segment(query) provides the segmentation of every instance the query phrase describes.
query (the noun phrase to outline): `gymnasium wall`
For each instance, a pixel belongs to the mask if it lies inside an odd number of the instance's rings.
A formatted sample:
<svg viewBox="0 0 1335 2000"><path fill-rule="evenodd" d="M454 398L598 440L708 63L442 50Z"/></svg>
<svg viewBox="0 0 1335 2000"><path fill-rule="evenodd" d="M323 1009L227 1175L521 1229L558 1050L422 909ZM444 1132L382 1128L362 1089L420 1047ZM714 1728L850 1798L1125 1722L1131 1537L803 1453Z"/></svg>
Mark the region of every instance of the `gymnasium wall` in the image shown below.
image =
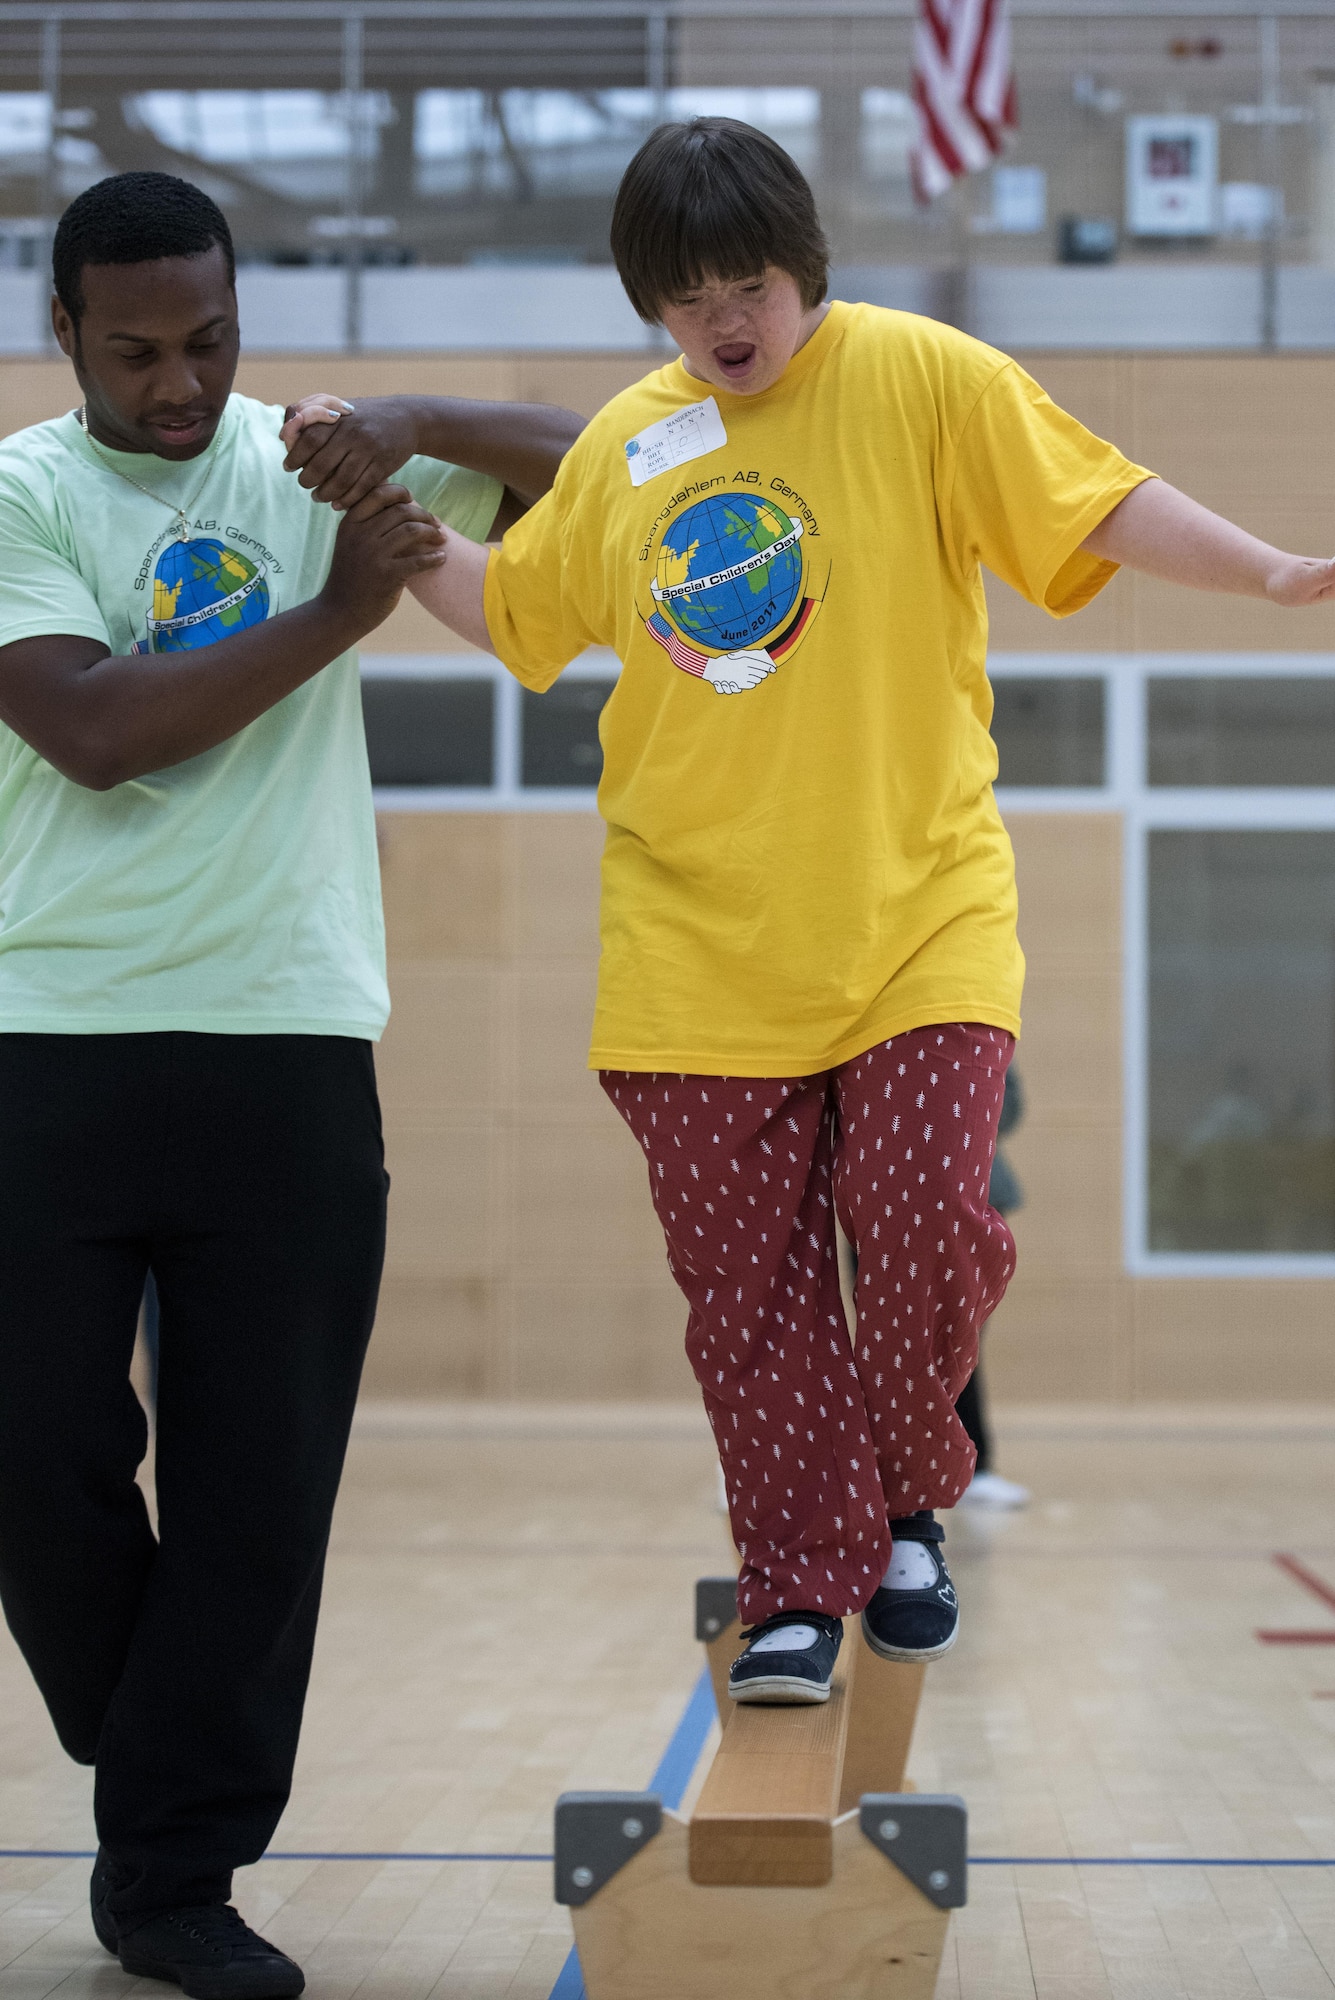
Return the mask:
<svg viewBox="0 0 1335 2000"><path fill-rule="evenodd" d="M636 1149L583 1066L595 971L599 824L591 814L385 814L380 825L395 1012L379 1058L393 1188L390 1256L368 1384L378 1395L597 1399L675 1397L692 1389L680 1348L684 1314L668 1279ZM1029 978L1021 1059L1030 1109L1012 1151L1029 1199L1017 1222L1021 1269L990 1335L993 1393L1016 1400L1335 1399L1335 1284L1321 1281L1128 1279L1121 1262L1120 829L1116 814L1012 816ZM1335 358L1087 355L1031 355L1026 363L1056 398L1143 463L1271 541L1316 553L1335 546ZM1335 609L1289 615L1249 600L1204 598L1124 574L1077 620L1058 625L993 585L993 644L1011 651L1335 650ZM438 357L249 359L238 386L276 402L318 386L358 395L403 389L561 401L588 413L644 369L640 356ZM71 407L77 394L62 362L0 363L0 433ZM409 603L367 645L374 651L444 651L449 637Z"/></svg>

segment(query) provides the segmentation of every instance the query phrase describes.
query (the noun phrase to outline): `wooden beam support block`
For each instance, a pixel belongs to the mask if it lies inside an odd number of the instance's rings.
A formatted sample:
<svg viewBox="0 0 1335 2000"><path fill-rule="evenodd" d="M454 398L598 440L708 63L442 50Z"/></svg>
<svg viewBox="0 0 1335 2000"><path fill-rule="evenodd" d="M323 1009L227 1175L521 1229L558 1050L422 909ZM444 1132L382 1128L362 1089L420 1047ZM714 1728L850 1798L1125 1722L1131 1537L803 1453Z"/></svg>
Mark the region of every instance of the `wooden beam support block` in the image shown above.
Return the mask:
<svg viewBox="0 0 1335 2000"><path fill-rule="evenodd" d="M794 1890L779 1887L701 1888L687 1874L688 1829L673 1814L664 1813L662 1830L587 1902L571 1911L588 2000L933 2000L950 1913L935 1905L870 1843L852 1813L831 1828L834 1871L824 1886Z"/></svg>
<svg viewBox="0 0 1335 2000"><path fill-rule="evenodd" d="M905 1794L902 1780L924 1669L883 1661L865 1645L859 1622L847 1621L828 1703L808 1706L734 1704L728 1700L726 1675L738 1638L734 1583L715 1577L697 1586L696 1631L707 1649L724 1732L689 1825L649 1793L566 1794L557 1804L556 1841L557 1898L570 1906L588 2000L933 2000L950 1910L966 1900L967 1842L963 1800Z"/></svg>
<svg viewBox="0 0 1335 2000"><path fill-rule="evenodd" d="M859 1663L858 1647L846 1637L836 1667L831 1697L826 1704L807 1706L735 1705L691 1820L689 1832L690 1878L698 1884L714 1886L815 1887L831 1881L833 1823L839 1811L852 1690Z"/></svg>

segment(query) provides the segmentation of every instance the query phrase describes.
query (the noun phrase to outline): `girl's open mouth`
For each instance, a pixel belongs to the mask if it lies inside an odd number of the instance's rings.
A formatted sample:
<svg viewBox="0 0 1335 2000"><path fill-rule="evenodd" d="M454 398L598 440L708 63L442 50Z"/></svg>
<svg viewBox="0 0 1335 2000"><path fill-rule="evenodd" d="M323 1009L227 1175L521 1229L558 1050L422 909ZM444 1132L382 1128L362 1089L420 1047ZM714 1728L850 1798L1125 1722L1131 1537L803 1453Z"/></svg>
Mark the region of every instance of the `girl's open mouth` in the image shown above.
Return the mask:
<svg viewBox="0 0 1335 2000"><path fill-rule="evenodd" d="M739 343L722 344L714 350L714 357L724 375L744 375L751 366L757 353L754 343Z"/></svg>

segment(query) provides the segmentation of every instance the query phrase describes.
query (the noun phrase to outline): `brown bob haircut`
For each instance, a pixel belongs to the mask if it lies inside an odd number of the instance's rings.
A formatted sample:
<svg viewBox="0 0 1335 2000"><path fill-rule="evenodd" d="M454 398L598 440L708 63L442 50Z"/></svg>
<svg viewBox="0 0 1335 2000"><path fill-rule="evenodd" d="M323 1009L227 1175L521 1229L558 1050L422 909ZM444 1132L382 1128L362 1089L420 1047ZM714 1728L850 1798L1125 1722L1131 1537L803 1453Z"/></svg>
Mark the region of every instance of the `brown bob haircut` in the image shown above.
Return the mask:
<svg viewBox="0 0 1335 2000"><path fill-rule="evenodd" d="M650 135L627 167L617 194L611 226L611 249L625 291L639 316L651 325L661 322L663 305L711 279L734 280L758 277L769 264L785 270L797 282L805 310L822 303L827 293L829 250L809 184L791 157L770 136L742 122L722 117L699 117L690 122L662 125Z"/></svg>

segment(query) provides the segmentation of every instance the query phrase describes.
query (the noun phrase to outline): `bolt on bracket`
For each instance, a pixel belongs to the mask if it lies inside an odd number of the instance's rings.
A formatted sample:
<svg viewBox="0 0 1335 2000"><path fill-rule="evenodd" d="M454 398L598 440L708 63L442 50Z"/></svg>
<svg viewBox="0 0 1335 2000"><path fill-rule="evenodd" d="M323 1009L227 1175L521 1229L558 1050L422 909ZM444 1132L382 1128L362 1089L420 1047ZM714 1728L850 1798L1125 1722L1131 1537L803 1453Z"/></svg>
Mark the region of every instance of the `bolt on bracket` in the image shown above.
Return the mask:
<svg viewBox="0 0 1335 2000"><path fill-rule="evenodd" d="M938 1909L962 1907L967 1899L967 1814L963 1799L955 1795L897 1794L864 1794L860 1802L860 1825L863 1833Z"/></svg>
<svg viewBox="0 0 1335 2000"><path fill-rule="evenodd" d="M575 1908L587 1902L662 1829L662 1804L655 1794L634 1792L570 1792L559 1796L555 1812L555 1901Z"/></svg>

